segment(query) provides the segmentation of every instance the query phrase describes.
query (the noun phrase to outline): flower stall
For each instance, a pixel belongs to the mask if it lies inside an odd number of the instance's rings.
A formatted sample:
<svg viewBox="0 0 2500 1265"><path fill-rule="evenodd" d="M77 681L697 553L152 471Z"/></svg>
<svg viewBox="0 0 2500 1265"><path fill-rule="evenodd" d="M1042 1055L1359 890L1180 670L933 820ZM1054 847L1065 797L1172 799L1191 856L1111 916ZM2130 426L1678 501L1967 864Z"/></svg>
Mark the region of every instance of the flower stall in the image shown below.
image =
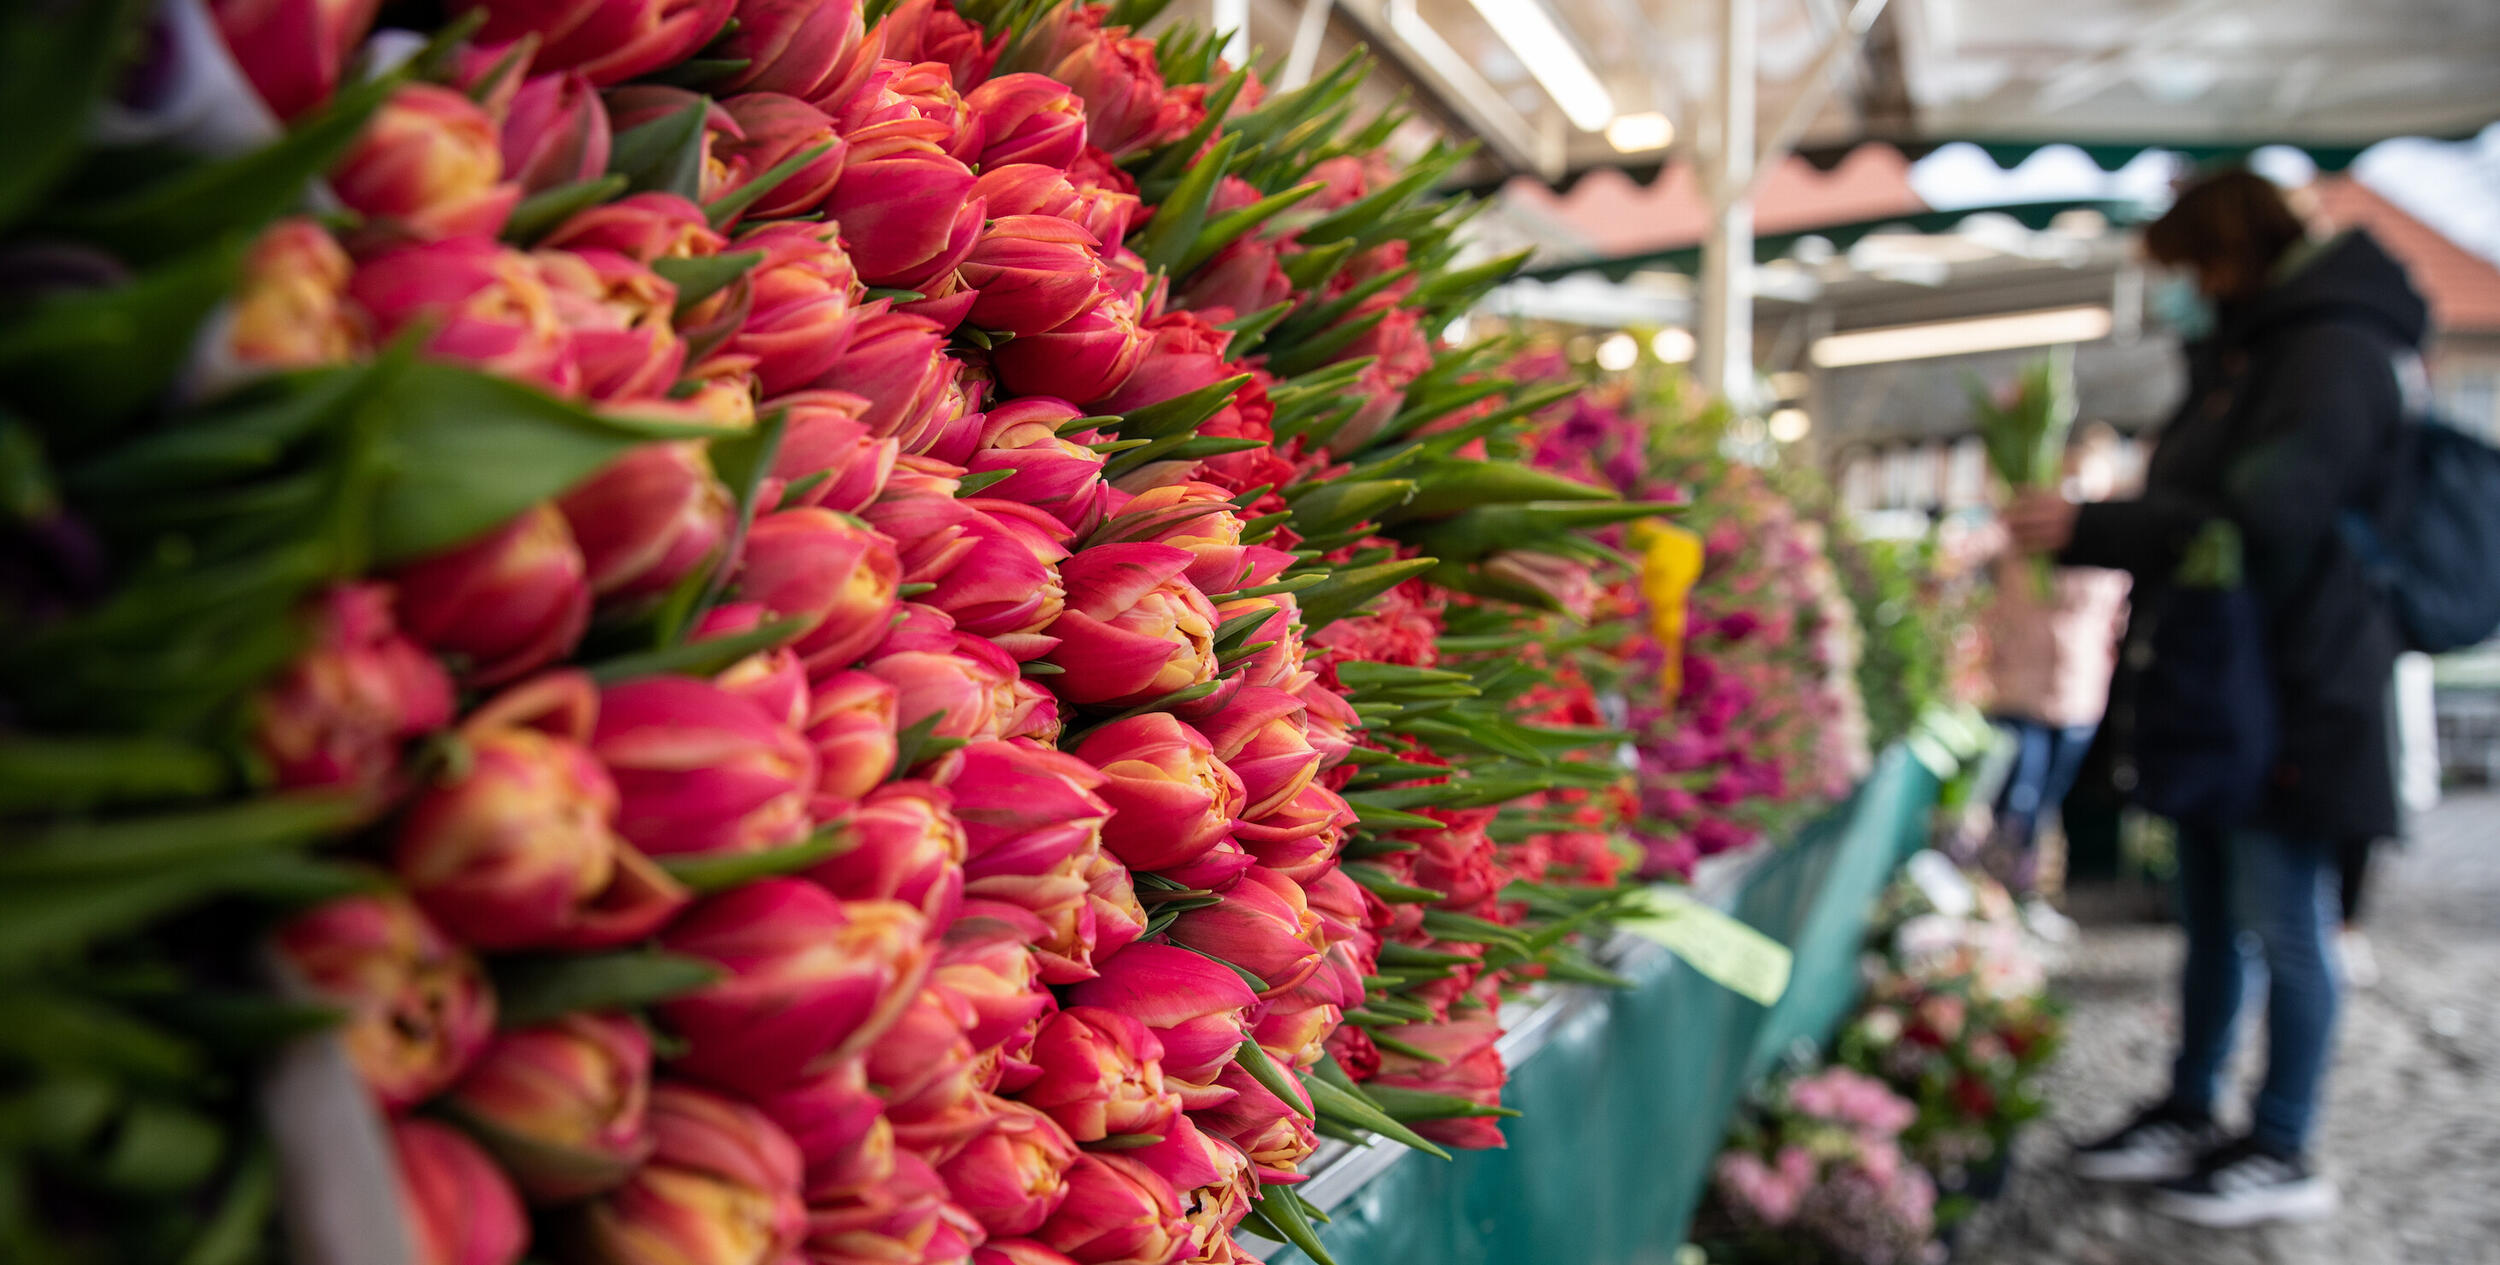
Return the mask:
<svg viewBox="0 0 2500 1265"><path fill-rule="evenodd" d="M1864 773L1844 615L1814 530L1724 463L1703 471L1618 421L1604 468L1572 455L1584 385L1443 332L1521 259L1477 256L1439 185L1464 152L1400 144L1400 116L1357 117L1358 57L1277 92L1151 0L154 0L0 12L11 162L0 164L0 523L0 1256L31 1261L336 1262L1225 1262L1299 1252L1368 1261L1347 1197L1420 1234L1439 1184L1526 1165L1550 1190L1594 1084L1510 1076L1622 1051L1692 1069L1608 1121L1643 1131L1694 1190L1758 1034L1827 1024L1823 922L1933 789L1897 755L1796 847L1712 862L1698 891L1798 949L1795 987L1767 1012L1605 928L1638 926L1698 962L1702 902L1664 908L1641 882L1788 832ZM1680 1234L1676 1199L1628 1202L1624 1233Z"/></svg>

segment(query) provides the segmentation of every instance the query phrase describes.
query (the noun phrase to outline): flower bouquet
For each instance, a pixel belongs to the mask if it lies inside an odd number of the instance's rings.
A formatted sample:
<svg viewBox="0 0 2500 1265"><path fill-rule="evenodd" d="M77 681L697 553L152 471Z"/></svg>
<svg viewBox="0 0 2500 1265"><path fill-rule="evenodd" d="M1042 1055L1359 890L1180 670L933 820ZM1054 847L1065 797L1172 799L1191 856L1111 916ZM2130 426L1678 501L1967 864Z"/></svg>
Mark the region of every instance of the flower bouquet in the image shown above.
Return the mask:
<svg viewBox="0 0 2500 1265"><path fill-rule="evenodd" d="M1992 471L2014 491L2055 488L2060 481L2068 434L2077 414L2072 345L2060 345L2047 356L2024 367L2006 391L1993 394L1974 378L1968 384L1974 417ZM2032 560L2038 587L2044 597L2053 591L2052 561L2043 557Z"/></svg>
<svg viewBox="0 0 2500 1265"><path fill-rule="evenodd" d="M1876 1080L1839 1066L1768 1083L1741 1116L1714 1168L1707 1202L1694 1230L1695 1241L1720 1265L1904 1265L1942 1259L1942 1248L1934 1240L1937 1193L1929 1174L1904 1154L1898 1138L1916 1117L1916 1109Z"/></svg>

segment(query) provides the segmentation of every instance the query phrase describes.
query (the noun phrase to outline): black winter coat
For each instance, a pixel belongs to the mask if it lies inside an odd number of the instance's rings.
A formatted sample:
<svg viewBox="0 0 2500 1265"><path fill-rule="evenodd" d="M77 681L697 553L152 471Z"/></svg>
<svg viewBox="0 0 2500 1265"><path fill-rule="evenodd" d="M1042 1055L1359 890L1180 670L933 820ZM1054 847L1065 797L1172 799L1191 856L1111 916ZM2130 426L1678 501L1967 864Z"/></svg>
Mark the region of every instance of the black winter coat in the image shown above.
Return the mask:
<svg viewBox="0 0 2500 1265"><path fill-rule="evenodd" d="M2242 534L2249 582L2266 610L2279 728L2276 762L2254 826L2300 837L2348 840L2392 836L2399 824L2385 699L2401 641L2393 617L2338 528L2346 510L2377 518L2395 494L2406 405L2398 367L2423 341L2428 311L2398 263L2358 231L2325 243L2254 298L2222 309L2213 336L2189 348L2189 395L2162 431L2140 499L2083 505L2062 562L2125 569L2136 577L2135 620L2158 619L2165 589L2189 543L2211 518L2228 518ZM2123 753L2131 690L2130 654L2113 683L2110 741Z"/></svg>

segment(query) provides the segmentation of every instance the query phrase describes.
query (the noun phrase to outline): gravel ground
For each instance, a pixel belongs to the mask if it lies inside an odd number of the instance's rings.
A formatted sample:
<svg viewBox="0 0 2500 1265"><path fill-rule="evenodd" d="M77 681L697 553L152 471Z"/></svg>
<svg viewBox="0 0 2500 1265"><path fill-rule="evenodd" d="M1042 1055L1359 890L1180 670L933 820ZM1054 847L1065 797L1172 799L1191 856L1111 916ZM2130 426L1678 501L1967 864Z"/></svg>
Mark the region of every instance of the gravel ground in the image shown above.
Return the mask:
<svg viewBox="0 0 2500 1265"><path fill-rule="evenodd" d="M2161 1090L2177 1021L2173 983L2183 944L2171 927L2092 916L2058 974L2070 1011L2069 1042L2051 1076L2052 1117L2025 1135L2009 1191L1966 1225L1954 1260L1969 1265L2500 1265L2500 794L2458 795L2419 822L2414 842L2382 856L2364 919L2383 975L2374 988L2348 992L2318 1155L2344 1194L2339 1216L2316 1224L2217 1232L2178 1224L2148 1211L2137 1192L2079 1182L2062 1171L2061 1158L2076 1140L2104 1130ZM2261 1069L2254 1026L2241 1042L2240 1081L2251 1087Z"/></svg>

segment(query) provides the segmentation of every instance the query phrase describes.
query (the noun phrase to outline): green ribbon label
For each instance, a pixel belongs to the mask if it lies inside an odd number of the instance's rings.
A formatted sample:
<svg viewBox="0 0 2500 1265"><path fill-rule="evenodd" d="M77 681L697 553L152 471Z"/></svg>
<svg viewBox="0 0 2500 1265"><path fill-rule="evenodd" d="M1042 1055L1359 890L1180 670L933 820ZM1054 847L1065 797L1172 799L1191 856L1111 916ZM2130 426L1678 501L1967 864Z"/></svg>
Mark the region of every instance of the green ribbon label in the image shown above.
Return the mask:
<svg viewBox="0 0 2500 1265"><path fill-rule="evenodd" d="M1788 985L1792 967L1792 951L1767 935L1673 888L1652 887L1644 891L1630 913L1614 920L1617 927L1666 947L1703 976L1766 1007L1778 1001Z"/></svg>

